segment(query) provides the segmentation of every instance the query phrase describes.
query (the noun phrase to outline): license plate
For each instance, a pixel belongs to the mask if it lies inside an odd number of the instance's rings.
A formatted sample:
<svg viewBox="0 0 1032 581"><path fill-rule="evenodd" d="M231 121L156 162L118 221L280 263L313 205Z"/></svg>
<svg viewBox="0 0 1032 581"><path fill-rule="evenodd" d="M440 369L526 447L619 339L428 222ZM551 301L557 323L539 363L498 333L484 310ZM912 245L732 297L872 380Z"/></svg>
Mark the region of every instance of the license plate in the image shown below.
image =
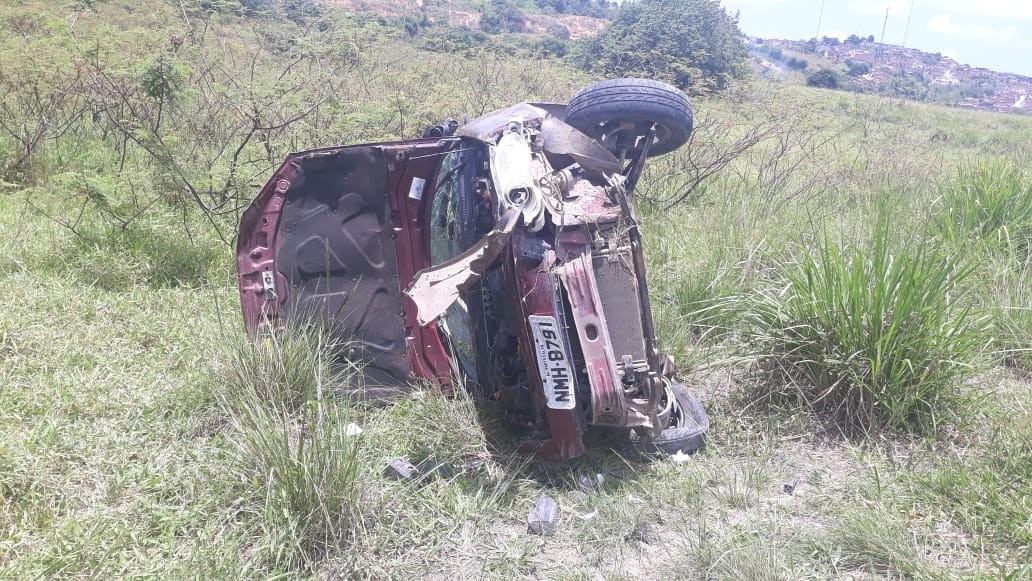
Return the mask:
<svg viewBox="0 0 1032 581"><path fill-rule="evenodd" d="M528 319L533 333L539 369L549 409L574 409L576 405L573 375L565 345L559 330L555 317L548 316L530 315Z"/></svg>

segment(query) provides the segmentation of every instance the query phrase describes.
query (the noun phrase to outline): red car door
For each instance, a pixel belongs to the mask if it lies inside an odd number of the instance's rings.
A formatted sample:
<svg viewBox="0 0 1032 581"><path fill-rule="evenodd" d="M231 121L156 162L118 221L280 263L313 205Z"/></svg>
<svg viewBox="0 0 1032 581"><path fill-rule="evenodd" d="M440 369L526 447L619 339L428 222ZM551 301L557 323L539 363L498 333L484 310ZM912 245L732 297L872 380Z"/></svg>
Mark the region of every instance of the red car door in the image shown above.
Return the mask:
<svg viewBox="0 0 1032 581"><path fill-rule="evenodd" d="M339 342L339 357L363 361L365 373L364 397L373 398L394 394L415 376L430 379L449 389L452 366L435 323L419 326L412 301L402 293L417 272L430 266L428 215L442 155L455 147L459 138L442 138L312 150L288 156L242 216L237 245L238 282L245 325L254 334L267 327L278 328L293 322L323 325Z"/></svg>

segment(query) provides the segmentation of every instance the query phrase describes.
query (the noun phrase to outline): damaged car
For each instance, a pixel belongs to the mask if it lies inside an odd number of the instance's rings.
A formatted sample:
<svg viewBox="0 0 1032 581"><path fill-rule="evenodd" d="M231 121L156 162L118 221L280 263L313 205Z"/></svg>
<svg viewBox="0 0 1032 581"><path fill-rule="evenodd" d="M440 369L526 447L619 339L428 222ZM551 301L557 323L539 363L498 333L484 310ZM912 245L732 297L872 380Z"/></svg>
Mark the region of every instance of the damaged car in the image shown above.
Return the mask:
<svg viewBox="0 0 1032 581"><path fill-rule="evenodd" d="M675 380L674 360L659 350L650 302L640 224L634 209L634 191L648 158L683 147L692 132L693 112L682 91L651 79L619 79L596 83L579 91L567 104L521 103L459 125L453 120L427 130L421 139L326 148L289 155L241 217L237 253L239 289L245 326L256 336L295 322L320 324L341 340L339 358L363 363L362 385L346 386L355 396L373 400L395 398L419 379L430 381L445 395L464 388L498 402L522 435L521 449L551 460L568 460L585 453L584 434L591 426L625 431L627 445L643 453L687 453L701 448L709 422L698 400Z"/></svg>

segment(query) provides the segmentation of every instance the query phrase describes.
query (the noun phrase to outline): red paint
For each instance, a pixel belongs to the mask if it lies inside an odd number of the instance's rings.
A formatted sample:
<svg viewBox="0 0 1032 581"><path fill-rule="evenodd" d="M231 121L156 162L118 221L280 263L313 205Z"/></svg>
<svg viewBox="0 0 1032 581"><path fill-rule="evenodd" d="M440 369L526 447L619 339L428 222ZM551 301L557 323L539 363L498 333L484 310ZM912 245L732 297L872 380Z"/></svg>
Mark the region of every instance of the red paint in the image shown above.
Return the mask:
<svg viewBox="0 0 1032 581"><path fill-rule="evenodd" d="M547 407L542 382L536 361L536 355L528 319L531 315L543 315L556 317L554 302L557 281L550 271L555 262L555 254L549 250L542 262L535 266L528 266L516 261L511 252L507 254L506 273L508 281L515 277L515 297L523 324L519 325L519 346L521 358L525 363L539 417L546 417L550 436L549 440L520 443L520 451L533 452L548 460L557 461L567 460L584 455L585 449L577 419L578 410L560 410ZM518 236L522 233L517 231L513 236Z"/></svg>

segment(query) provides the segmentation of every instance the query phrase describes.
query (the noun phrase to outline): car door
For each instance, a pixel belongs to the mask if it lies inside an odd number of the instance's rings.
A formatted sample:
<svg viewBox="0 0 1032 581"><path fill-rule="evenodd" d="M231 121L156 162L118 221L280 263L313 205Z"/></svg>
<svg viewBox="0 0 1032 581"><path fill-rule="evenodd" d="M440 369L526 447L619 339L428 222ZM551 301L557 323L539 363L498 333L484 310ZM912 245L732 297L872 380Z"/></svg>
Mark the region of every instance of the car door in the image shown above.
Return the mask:
<svg viewBox="0 0 1032 581"><path fill-rule="evenodd" d="M456 137L320 149L293 154L286 159L242 216L237 245L238 282L245 325L252 334L294 323L323 326L336 340L338 357L364 364L363 386L356 386L367 397L389 396L404 388L413 377L421 377L449 387L452 367L435 324L420 326L416 321L416 309L402 291L418 271L430 266L430 201L443 156L460 142Z"/></svg>

